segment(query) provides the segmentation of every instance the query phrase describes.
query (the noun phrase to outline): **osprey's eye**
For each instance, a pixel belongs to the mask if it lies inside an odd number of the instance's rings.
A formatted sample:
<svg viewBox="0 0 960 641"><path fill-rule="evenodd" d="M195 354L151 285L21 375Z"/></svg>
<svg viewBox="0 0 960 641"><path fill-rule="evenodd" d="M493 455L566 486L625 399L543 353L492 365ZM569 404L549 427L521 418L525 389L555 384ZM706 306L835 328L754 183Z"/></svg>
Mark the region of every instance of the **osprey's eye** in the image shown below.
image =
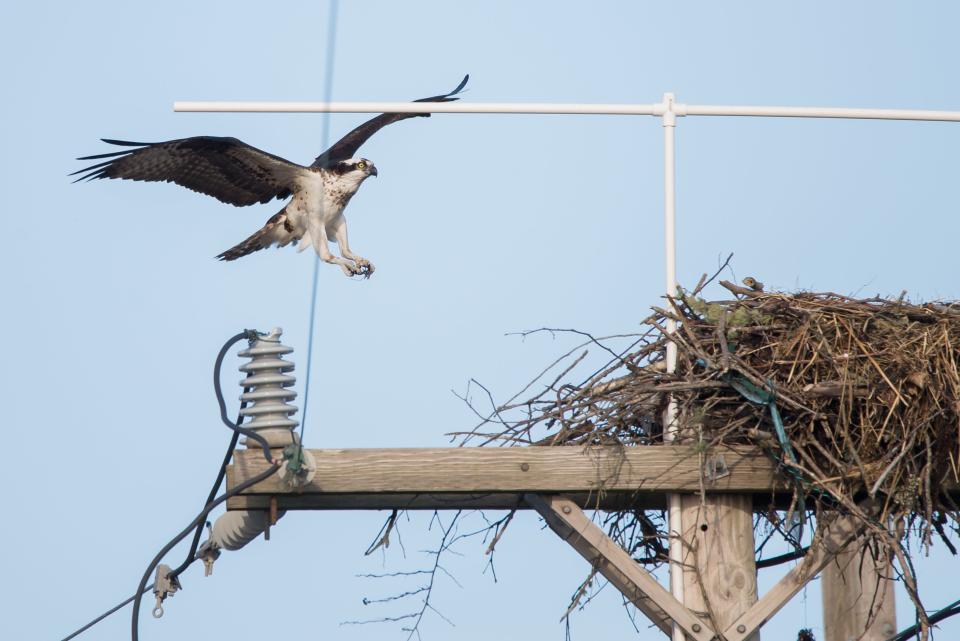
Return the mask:
<svg viewBox="0 0 960 641"><path fill-rule="evenodd" d="M359 161L356 165L357 169L364 170L366 167L366 162L364 161Z"/></svg>

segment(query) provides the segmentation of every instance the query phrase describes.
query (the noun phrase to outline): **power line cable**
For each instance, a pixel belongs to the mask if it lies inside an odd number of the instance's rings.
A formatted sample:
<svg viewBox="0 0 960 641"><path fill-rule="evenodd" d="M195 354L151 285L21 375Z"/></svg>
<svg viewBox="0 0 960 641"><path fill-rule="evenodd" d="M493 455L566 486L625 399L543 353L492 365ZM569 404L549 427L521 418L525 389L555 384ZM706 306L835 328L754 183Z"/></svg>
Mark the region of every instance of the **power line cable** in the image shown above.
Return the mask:
<svg viewBox="0 0 960 641"><path fill-rule="evenodd" d="M69 635L63 638L61 641L69 641L87 630L133 601L137 595L133 595L128 598L89 622ZM143 594L153 589L153 583L145 587Z"/></svg>
<svg viewBox="0 0 960 641"><path fill-rule="evenodd" d="M255 339L258 335L252 330L245 330L228 339L217 355L214 368L214 387L220 411L221 420L233 431L232 438L202 512L184 532L172 541L167 551L186 536L192 528L196 527L193 543L185 561L169 574L174 579L196 560L196 551L206 518L210 511L225 500L262 479L258 477L237 487L218 499L216 493L223 481L226 469L240 436L244 435L259 443L264 449L265 458L273 464L273 469L261 475L264 479L278 469L280 464L274 464L271 457L268 443L257 433L240 427L243 416L239 413L236 423L231 422L227 416L220 378L223 360L231 347L244 338ZM143 581L135 594L89 622L66 637L61 641L69 641L132 602L136 601L135 610L139 610L140 597L152 589L154 584L146 585ZM154 570L154 563L146 575ZM242 403L241 410L246 405Z"/></svg>
<svg viewBox="0 0 960 641"><path fill-rule="evenodd" d="M268 441L264 437L231 421L228 417L220 379L222 363L229 349L243 338L254 339L258 336L254 330L244 330L229 339L218 353L214 368L214 387L220 411L221 421L234 432L233 440L242 435L258 443L262 449L270 468L262 473L236 486L219 497L207 502L204 508L190 524L163 547L150 563L142 577L133 600L134 605L131 620L131 641L138 641L138 625L141 600L149 577L166 554L196 528L201 530L208 514L211 510L231 497L271 476L280 469L281 462L273 460ZM194 551L177 570L178 575L197 559ZM221 467L221 473L225 473L225 469L230 457L226 456ZM218 485L222 478L218 473Z"/></svg>
<svg viewBox="0 0 960 641"><path fill-rule="evenodd" d="M929 625L933 625L939 622L955 615L960 614L960 600L957 600L932 614L928 616ZM912 637L919 634L920 628L920 624L915 624L890 637L889 641L907 641Z"/></svg>
<svg viewBox="0 0 960 641"><path fill-rule="evenodd" d="M222 421L226 416L226 406L220 387L220 377L223 360L231 347L244 338L251 338L251 333L249 329L230 338L220 350L215 361L213 379ZM234 430L220 467L215 481L205 501L205 505L214 500L225 477L226 468L232 458L235 449L239 440L239 432ZM197 525L191 545L183 563L170 573L171 578L177 578L194 560L204 528L204 522ZM242 411L247 405L247 401L242 401L235 423L238 427L243 421Z"/></svg>
<svg viewBox="0 0 960 641"><path fill-rule="evenodd" d="M214 375L213 382L220 413L220 417L223 424L233 431L235 436L241 435L253 440L259 444L267 461L272 463L272 456L269 442L262 436L254 431L241 426L239 421L233 422L228 418L225 400L222 391L220 376L223 361L227 353L232 346L244 338L255 341L259 336L255 330L244 330L228 340L218 353L214 368Z"/></svg>
<svg viewBox="0 0 960 641"><path fill-rule="evenodd" d="M239 439L239 433L235 432L232 436L216 479L207 498L205 505L210 503L216 497L216 493L222 483L225 476L226 467L230 461ZM183 563L170 573L171 578L176 578L191 565L195 557L203 531L205 523L201 523L197 525L191 545ZM238 417L238 423L242 419L242 415ZM246 404L245 402L241 406L241 410Z"/></svg>
<svg viewBox="0 0 960 641"><path fill-rule="evenodd" d="M311 375L315 320L319 272L319 257L314 251L314 257L312 279L312 290L310 303L306 371L300 429L300 443L302 447L307 415ZM332 94L335 53L339 0L331 0L329 7L327 42L327 54L325 76L324 98L327 103L331 102ZM330 124L330 112L325 112L323 116L322 133L321 139L323 150L329 146Z"/></svg>
<svg viewBox="0 0 960 641"><path fill-rule="evenodd" d="M202 524L211 510L233 496L273 475L280 469L282 463L276 462L266 471L238 485L209 503L191 523L163 547L151 561L143 575L133 599L134 604L131 623L131 641L138 641L138 621L142 596L146 591L145 587L150 576L165 555L191 532L198 524ZM197 559L193 558L190 563Z"/></svg>
<svg viewBox="0 0 960 641"><path fill-rule="evenodd" d="M760 569L773 566L801 558L805 556L809 550L809 546L807 546L781 555L757 560L755 565L757 569Z"/></svg>

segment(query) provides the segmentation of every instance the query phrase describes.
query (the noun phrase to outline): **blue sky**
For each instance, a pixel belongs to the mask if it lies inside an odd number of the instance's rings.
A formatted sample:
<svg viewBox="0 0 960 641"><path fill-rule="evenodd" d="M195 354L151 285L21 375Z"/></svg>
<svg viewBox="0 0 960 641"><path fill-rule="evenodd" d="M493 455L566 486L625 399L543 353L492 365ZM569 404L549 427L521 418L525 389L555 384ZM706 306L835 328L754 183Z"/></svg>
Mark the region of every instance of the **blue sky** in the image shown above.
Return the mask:
<svg viewBox="0 0 960 641"><path fill-rule="evenodd" d="M169 185L99 182L72 186L65 175L81 166L74 157L107 151L97 138L160 140L201 134L230 135L295 161L310 161L321 149L322 115L173 114L172 101L214 99L320 100L323 92L328 4L316 2L6 3L0 10L4 209L4 362L0 377L15 452L0 470L11 500L0 536L6 580L0 584L4 638L56 639L131 593L147 561L199 508L226 441L209 381L213 358L223 340L242 328L282 326L304 379L312 256L273 249L227 265L212 259L259 227L279 205L237 209ZM442 115L393 125L362 148L381 174L363 187L348 209L352 247L378 266L369 282L349 282L336 267L321 267L307 444L314 447L443 446L446 433L470 426L472 416L453 393L475 376L501 397L511 394L570 344L543 336L522 341L505 333L544 326L573 327L597 334L632 332L663 289L661 128L654 118ZM960 109L956 77L958 9L951 3L849 3L403 2L345 0L341 5L332 95L343 100L406 100L450 89L468 71L472 101L655 102L668 90L681 102ZM774 288L957 299L956 256L960 124L687 118L678 125L679 280L690 283L732 251L737 275L753 274ZM395 627L341 626L342 621L393 615L410 608L364 606L361 600L399 590L356 574L421 568L437 534L423 514L402 525L406 559L396 545L384 556L362 556L385 514L297 512L277 526L272 540L221 558L211 579L192 568L161 622L143 616L142 639L182 638L219 633L254 638L279 633L348 640L405 638ZM430 616L422 627L425 639L563 638L560 616L586 569L583 561L525 514L500 543L494 585L480 544L465 543L448 565L460 583L441 582L434 603L457 627ZM609 587L571 621L574 639L634 635ZM918 564L922 589L932 607L955 600L955 559L937 547ZM765 639L792 639L799 627L819 627L819 588L815 583L766 627ZM86 634L87 639L122 638L129 626L126 611ZM333 115L334 139L366 117ZM229 387L240 377L231 361L224 376ZM941 639L960 634L957 622L945 625ZM765 570L760 585L770 586L779 570ZM900 623L912 615L901 600Z"/></svg>

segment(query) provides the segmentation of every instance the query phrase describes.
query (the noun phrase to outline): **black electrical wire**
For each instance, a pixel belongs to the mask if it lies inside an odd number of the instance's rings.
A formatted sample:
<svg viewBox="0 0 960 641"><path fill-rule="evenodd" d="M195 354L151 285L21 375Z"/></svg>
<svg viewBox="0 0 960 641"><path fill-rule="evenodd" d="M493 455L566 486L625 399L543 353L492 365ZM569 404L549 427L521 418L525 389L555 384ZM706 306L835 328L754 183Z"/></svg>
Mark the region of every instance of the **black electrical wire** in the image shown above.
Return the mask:
<svg viewBox="0 0 960 641"><path fill-rule="evenodd" d="M273 461L268 441L256 432L242 427L237 423L232 422L227 415L226 404L222 392L220 380L220 372L223 360L231 347L244 338L255 341L259 335L253 330L245 330L230 338L221 349L216 360L214 370L214 386L220 411L221 421L234 432L253 440L261 446L265 459L269 462Z"/></svg>
<svg viewBox="0 0 960 641"><path fill-rule="evenodd" d="M957 614L960 614L960 600L957 600L934 613L928 617L928 621L932 625ZM918 623L901 631L894 636L889 638L888 641L905 641L918 634L920 627Z"/></svg>
<svg viewBox="0 0 960 641"><path fill-rule="evenodd" d="M810 547L802 547L794 551L773 557L761 559L756 562L756 568L760 569L776 565L798 559L804 557L808 551Z"/></svg>
<svg viewBox="0 0 960 641"><path fill-rule="evenodd" d="M209 512L215 507L246 489L268 478L278 471L281 466L281 462L276 462L266 471L236 486L229 491L218 497L207 505L188 526L163 547L159 553L152 560L139 583L134 601L131 629L131 641L138 641L138 620L142 596L150 576L165 555L182 540L199 524L204 523ZM193 558L191 563L197 559Z"/></svg>
<svg viewBox="0 0 960 641"><path fill-rule="evenodd" d="M231 347L244 338L253 338L256 334L250 330L245 330L230 338L223 346L216 357L213 375L213 382L221 414L221 419L226 422L226 405L223 397L220 378L223 360ZM239 434L238 430L233 430L232 437L224 456L215 481L207 497L205 505L213 501L225 477L227 467L239 440ZM176 578L192 564L196 554L204 528L204 522L197 525L191 545L183 563L170 573L171 578ZM242 401L235 425L239 427L243 419L242 411L247 405L247 401Z"/></svg>
<svg viewBox="0 0 960 641"><path fill-rule="evenodd" d="M267 441L257 433L241 427L242 414L238 415L237 422L231 422L227 416L226 405L222 392L220 377L223 360L231 347L244 338L255 340L258 336L254 330L245 330L228 339L218 354L214 368L214 386L220 410L221 419L233 432L231 440L204 508L188 527L179 534L155 557L140 583L135 594L89 622L62 640L69 641L122 608L129 603L134 602L134 610L132 628L132 638L136 641L138 634L137 626L141 597L153 588L153 584L147 585L146 581L165 554L184 538L195 528L194 539L187 557L179 567L169 574L174 579L196 560L196 551L206 518L211 510L224 501L274 474L282 464L273 460ZM241 434L259 443L263 449L266 460L271 464L271 468L259 475L237 486L217 499L216 493L223 481L229 462ZM247 405L244 401L241 405L241 410Z"/></svg>
<svg viewBox="0 0 960 641"><path fill-rule="evenodd" d="M220 374L223 360L231 347L244 338L254 340L259 336L254 330L245 330L228 339L219 352L214 365L214 386L222 422L234 432L231 445L235 445L236 439L243 435L261 445L266 461L272 465L268 470L238 485L221 496L207 502L204 508L190 524L162 548L148 566L135 592L133 612L131 619L131 641L138 641L138 622L142 596L149 577L166 554L196 528L194 540L198 545L200 533L206 521L206 517L213 508L235 495L271 476L279 470L282 462L273 459L268 442L265 438L253 431L241 427L228 419L226 406L221 387ZM196 561L196 551L194 547L182 565L171 575L176 576ZM232 451L232 446L223 462L212 493L215 493L220 484Z"/></svg>
<svg viewBox="0 0 960 641"><path fill-rule="evenodd" d="M128 598L89 622L69 635L63 638L62 641L69 641L87 630L133 601L136 597L136 594ZM153 589L153 584L146 586L143 592L143 594Z"/></svg>
<svg viewBox="0 0 960 641"><path fill-rule="evenodd" d="M239 439L239 434L234 432L229 444L225 455L216 479L207 498L205 505L210 503L214 499L219 488L222 483L225 476L226 467L230 461ZM191 565L195 557L203 531L205 523L201 523L197 525L191 545L183 563L170 573L170 578L176 578ZM245 407L246 403L241 403L241 410ZM238 424L242 419L242 414L238 418Z"/></svg>

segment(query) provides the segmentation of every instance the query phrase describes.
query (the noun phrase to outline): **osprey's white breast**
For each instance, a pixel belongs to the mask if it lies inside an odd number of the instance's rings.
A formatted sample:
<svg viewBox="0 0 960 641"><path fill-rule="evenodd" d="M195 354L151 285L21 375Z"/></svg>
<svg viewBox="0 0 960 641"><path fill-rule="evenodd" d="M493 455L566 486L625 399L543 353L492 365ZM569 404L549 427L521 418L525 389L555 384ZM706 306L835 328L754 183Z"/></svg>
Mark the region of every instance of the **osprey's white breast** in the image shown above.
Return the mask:
<svg viewBox="0 0 960 641"><path fill-rule="evenodd" d="M311 219L323 222L324 226L329 228L343 214L343 210L357 189L346 195L343 189L337 184L336 177L325 171L311 171L297 180L298 189L287 207L287 212L292 218L291 222L297 227L307 228L307 221Z"/></svg>
<svg viewBox="0 0 960 641"><path fill-rule="evenodd" d="M303 172L297 179L298 188L286 208L287 214L297 236L304 236L300 249L305 248L310 243L309 234L310 225L320 223L325 227L332 241L334 229L338 224L349 201L359 188L363 180L356 180L352 177L338 174L321 169Z"/></svg>

